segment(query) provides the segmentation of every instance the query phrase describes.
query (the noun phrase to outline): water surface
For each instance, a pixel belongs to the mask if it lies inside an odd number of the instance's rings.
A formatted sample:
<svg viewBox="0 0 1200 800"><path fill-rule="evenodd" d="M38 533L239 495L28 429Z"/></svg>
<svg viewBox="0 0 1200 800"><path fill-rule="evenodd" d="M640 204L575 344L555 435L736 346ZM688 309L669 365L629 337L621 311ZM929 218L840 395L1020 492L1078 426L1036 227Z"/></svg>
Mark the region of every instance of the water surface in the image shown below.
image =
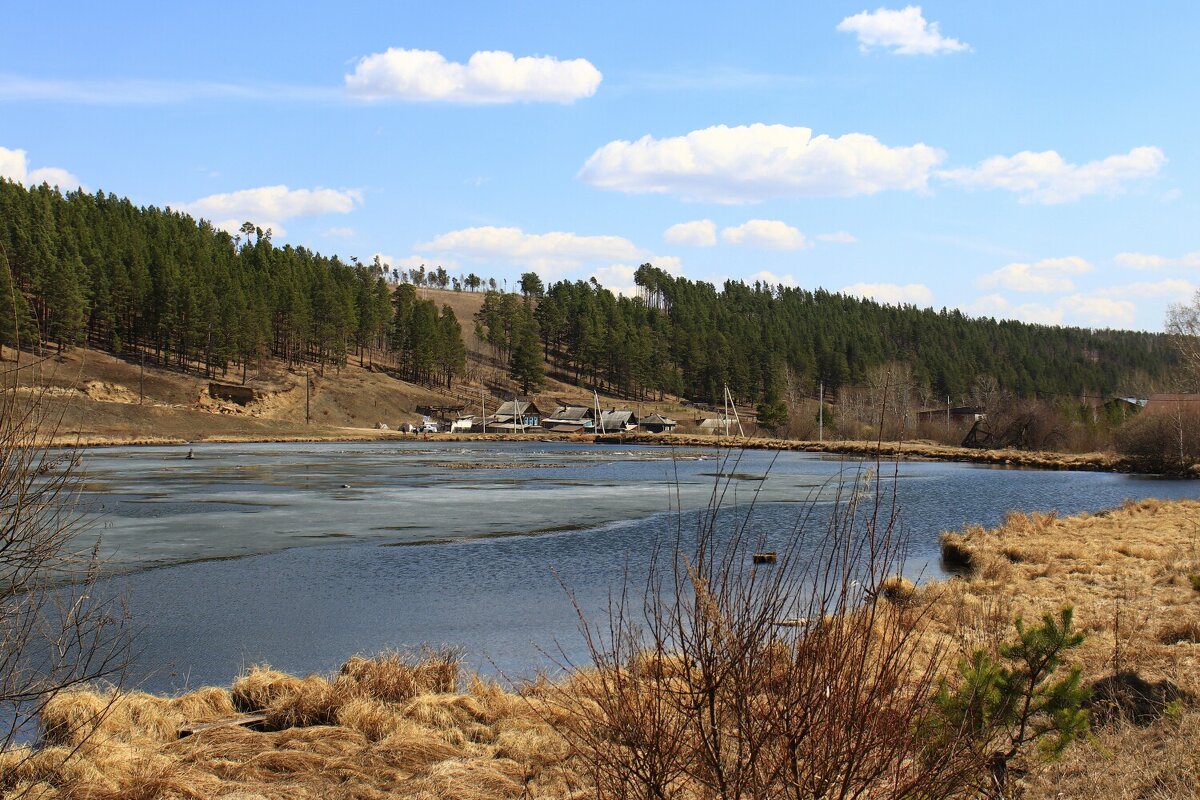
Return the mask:
<svg viewBox="0 0 1200 800"><path fill-rule="evenodd" d="M138 668L152 689L168 691L208 683L226 684L247 664L265 662L292 672L328 671L353 653L428 642L463 646L471 667L517 675L555 664L543 651L582 657L575 613L564 584L589 614L598 615L625 573L642 574L655 537L690 525L716 494L732 519L751 519L754 530L780 544L808 514L814 525L864 469L859 461L812 454L599 446L547 443L414 443L199 445L190 461L184 448L118 448L87 453L84 502L99 514L103 548L140 628ZM1136 497L1200 497L1198 483L1092 472L1043 472L952 463L910 462L881 465L879 480L888 505L893 488L910 548L908 574L936 575L937 533L969 523L998 524L1008 510L1096 511Z"/></svg>

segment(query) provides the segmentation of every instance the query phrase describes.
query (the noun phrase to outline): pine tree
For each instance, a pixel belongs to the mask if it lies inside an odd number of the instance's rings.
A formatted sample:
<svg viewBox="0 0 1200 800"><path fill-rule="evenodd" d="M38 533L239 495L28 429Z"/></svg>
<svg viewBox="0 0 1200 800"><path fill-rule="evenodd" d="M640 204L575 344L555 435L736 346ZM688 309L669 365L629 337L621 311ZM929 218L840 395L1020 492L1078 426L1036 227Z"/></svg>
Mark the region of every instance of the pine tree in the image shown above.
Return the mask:
<svg viewBox="0 0 1200 800"><path fill-rule="evenodd" d="M515 316L512 334L512 346L509 365L509 376L521 385L522 394L529 394L531 390L540 387L544 380L544 372L537 323L532 314L526 309L522 308Z"/></svg>

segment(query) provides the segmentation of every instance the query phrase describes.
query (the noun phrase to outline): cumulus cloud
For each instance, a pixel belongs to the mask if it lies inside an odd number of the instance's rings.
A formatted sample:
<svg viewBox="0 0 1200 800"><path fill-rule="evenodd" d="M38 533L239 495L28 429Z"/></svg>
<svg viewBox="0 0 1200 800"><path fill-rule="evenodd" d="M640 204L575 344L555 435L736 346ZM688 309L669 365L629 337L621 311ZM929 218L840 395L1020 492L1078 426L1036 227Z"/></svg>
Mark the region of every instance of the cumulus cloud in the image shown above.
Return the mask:
<svg viewBox="0 0 1200 800"><path fill-rule="evenodd" d="M246 220L265 230L269 227L277 236L287 235L282 223L288 219L334 213L343 214L351 212L362 203L362 196L359 190L311 189L290 189L284 184L210 195L188 203L178 204L178 208L196 216L211 220L215 226L234 233Z"/></svg>
<svg viewBox="0 0 1200 800"><path fill-rule="evenodd" d="M1001 288L1019 292L1042 293L1057 293L1073 291L1075 287L1069 276L1081 275L1091 271L1093 267L1088 261L1076 256L1060 258L1051 258L1032 263L1018 262L1011 263L980 278L977 284L982 288Z"/></svg>
<svg viewBox="0 0 1200 800"><path fill-rule="evenodd" d="M1100 290L1094 293L1099 297L1114 298L1132 297L1143 298L1186 298L1192 295L1198 287L1190 281L1185 279L1165 279L1160 281L1148 282L1136 282Z"/></svg>
<svg viewBox="0 0 1200 800"><path fill-rule="evenodd" d="M868 52L873 48L881 48L900 55L928 55L970 50L970 46L956 39L943 36L940 32L938 23L925 20L920 6L908 6L901 10L880 8L873 12L864 11L844 19L836 26L839 32L856 34L860 51Z"/></svg>
<svg viewBox="0 0 1200 800"><path fill-rule="evenodd" d="M963 306L963 311L971 316L982 317L992 317L1000 319L1012 319L1026 322L1051 325L1061 324L1063 316L1062 309L1038 303L1013 304L1000 294L990 294L979 298L973 303Z"/></svg>
<svg viewBox="0 0 1200 800"><path fill-rule="evenodd" d="M815 238L819 241L829 243L835 243L846 244L855 243L858 241L855 236L845 231L833 232L835 233L818 234Z"/></svg>
<svg viewBox="0 0 1200 800"><path fill-rule="evenodd" d="M782 285L788 287L794 287L799 284L791 274L779 275L767 270L763 270L750 275L746 280L747 284L752 284L757 281L761 282L771 287Z"/></svg>
<svg viewBox="0 0 1200 800"><path fill-rule="evenodd" d="M57 167L46 167L30 168L26 151L21 149L10 149L0 146L0 177L29 186L36 186L44 183L58 187L64 191L85 188L76 176L64 169Z"/></svg>
<svg viewBox="0 0 1200 800"><path fill-rule="evenodd" d="M1068 324L1089 327L1130 327L1134 322L1136 307L1133 302L1104 296L1100 293L1086 294L1076 293L1058 299L1052 304L1029 303L1013 304L1000 294L987 295L962 309L972 316L987 316L1050 325Z"/></svg>
<svg viewBox="0 0 1200 800"><path fill-rule="evenodd" d="M622 237L609 235L581 235L571 232L527 233L516 227L483 226L462 229L445 233L415 246L416 251L453 255L477 261L491 262L502 260L536 271L544 277L556 275L565 271L644 263L648 261L665 270L678 270L680 261L675 257L655 255Z"/></svg>
<svg viewBox="0 0 1200 800"><path fill-rule="evenodd" d="M1074 294L1058 300L1058 306L1063 309L1064 313L1081 324L1093 327L1131 327L1134 322L1136 307L1134 302L1096 295Z"/></svg>
<svg viewBox="0 0 1200 800"><path fill-rule="evenodd" d="M672 194L690 200L731 204L761 201L777 197L870 195L885 190L926 191L931 170L945 158L941 150L919 143L911 146L889 147L868 134L851 133L836 137L822 134L814 137L811 128L758 124L730 127L721 125L693 131L683 136L658 139L648 135L636 141L615 140L594 151L577 176L595 187L632 193Z"/></svg>
<svg viewBox="0 0 1200 800"><path fill-rule="evenodd" d="M707 247L715 245L717 240L717 228L715 222L709 219L704 219L675 224L669 227L663 234L663 239L671 244Z"/></svg>
<svg viewBox="0 0 1200 800"><path fill-rule="evenodd" d="M1200 268L1200 251L1194 251L1177 258L1171 258L1153 254L1129 252L1123 252L1116 255L1113 259L1117 264L1139 270L1147 271L1177 268Z"/></svg>
<svg viewBox="0 0 1200 800"><path fill-rule="evenodd" d="M1168 161L1161 148L1151 146L1135 147L1125 154L1118 154L1080 165L1067 162L1054 150L1040 152L1024 151L1012 156L994 156L983 161L975 167L939 171L937 177L970 189L1000 189L1020 194L1023 203L1057 204L1075 201L1087 196L1100 193L1115 194L1123 190L1128 182L1155 176Z"/></svg>
<svg viewBox="0 0 1200 800"><path fill-rule="evenodd" d="M722 239L730 244L777 250L797 250L809 246L805 235L796 228L778 220L752 219L738 226L724 228L721 233Z"/></svg>
<svg viewBox="0 0 1200 800"><path fill-rule="evenodd" d="M482 51L474 53L465 64L449 61L437 51L390 48L385 52L368 55L359 60L353 72L345 76L345 88L351 95L370 100L438 101L471 104L486 104L520 102L546 102L569 103L594 94L602 79L601 72L586 59L561 60L548 56L516 56L506 51Z"/></svg>
<svg viewBox="0 0 1200 800"><path fill-rule="evenodd" d="M893 305L910 304L927 307L933 304L933 293L927 285L913 283L902 285L891 283L863 283L859 282L845 287L839 290L841 294L873 299L881 303Z"/></svg>

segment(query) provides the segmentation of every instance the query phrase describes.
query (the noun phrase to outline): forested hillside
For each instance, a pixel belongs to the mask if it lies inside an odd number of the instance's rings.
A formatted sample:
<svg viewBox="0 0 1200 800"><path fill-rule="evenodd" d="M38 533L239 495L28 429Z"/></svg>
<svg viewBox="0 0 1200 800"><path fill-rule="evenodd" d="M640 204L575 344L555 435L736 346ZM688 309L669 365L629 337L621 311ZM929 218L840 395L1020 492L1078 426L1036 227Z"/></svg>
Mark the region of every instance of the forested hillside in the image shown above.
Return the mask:
<svg viewBox="0 0 1200 800"><path fill-rule="evenodd" d="M985 376L1003 388L1028 396L1141 393L1170 376L1177 356L1162 334L1052 327L965 317L960 311L895 307L818 290L728 282L722 287L670 275L647 264L637 270L638 297L618 296L592 281L560 282L547 287L531 272L521 278L522 298L489 290L476 317L479 332L522 390L535 388L545 367L576 383L632 398L677 395L701 402L720 401L725 384L742 402L774 403L783 391L810 395L821 382L829 392L866 381L881 364L904 364L910 382L933 397L962 399ZM368 266L270 242L270 234L247 224L237 236L168 209L140 208L111 194L68 193L0 180L0 323L0 339L61 347L86 343L117 354L141 350L161 363L211 373L242 369L270 356L294 364L341 365L347 358L382 359L413 381L445 386L464 371L466 356L459 322L451 308L419 297L412 284L475 289L486 283L476 275L451 277L443 269L402 272L378 261Z"/></svg>
<svg viewBox="0 0 1200 800"><path fill-rule="evenodd" d="M720 399L724 383L739 397L758 398L780 391L786 381L812 390L821 381L829 391L864 382L872 368L888 362L910 366L912 383L939 397L962 398L983 375L992 377L1000 386L1022 395L1078 396L1083 393L1139 392L1168 373L1177 357L1163 334L1055 327L965 317L960 311L890 306L826 291L726 281L722 288L670 275L647 264L635 273L641 296L625 299L587 282L555 283L541 296L536 313L548 357L560 368L584 380L638 392L667 392L701 400Z"/></svg>
<svg viewBox="0 0 1200 800"><path fill-rule="evenodd" d="M384 353L400 371L417 380L444 382L464 369L465 361L460 326L452 310L405 294L397 304L381 266L349 263L299 247L273 245L268 232L247 224L237 237L170 209L140 208L111 194L74 192L64 195L44 185L31 189L0 179L0 296L0 339L63 347L86 344L115 353L143 350L156 362L214 374L272 357L289 363L340 364L353 355L363 361Z"/></svg>

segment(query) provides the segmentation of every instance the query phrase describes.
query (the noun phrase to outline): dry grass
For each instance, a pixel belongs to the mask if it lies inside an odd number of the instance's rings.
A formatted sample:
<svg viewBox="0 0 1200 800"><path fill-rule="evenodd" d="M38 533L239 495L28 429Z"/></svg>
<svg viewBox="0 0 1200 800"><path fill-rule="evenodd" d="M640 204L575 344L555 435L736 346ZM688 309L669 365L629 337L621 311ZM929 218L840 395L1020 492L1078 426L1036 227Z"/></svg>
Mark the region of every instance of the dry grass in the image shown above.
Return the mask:
<svg viewBox="0 0 1200 800"><path fill-rule="evenodd" d="M943 535L943 553L968 572L963 578L924 590L944 593L935 607L942 633L957 643L963 654L980 647L991 647L1010 632L1013 615L1036 618L1040 613L1067 605L1074 605L1077 627L1088 635L1075 656L1089 682L1125 670L1154 683L1166 681L1193 697L1200 697L1200 600L1188 576L1200 570L1200 502L1143 500L1104 512L1065 518L1044 514L1010 514L1003 525L991 530L976 526L962 532ZM1167 709L1163 718L1145 728L1126 723L1098 728L1091 740L1075 744L1060 762L1046 766L1027 780L1027 798L1179 798L1200 796L1200 711L1185 701Z"/></svg>
<svg viewBox="0 0 1200 800"><path fill-rule="evenodd" d="M354 657L334 676L297 678L260 665L236 680L231 691L207 687L171 700L138 692L77 691L58 697L44 712L45 744L39 751L24 749L0 755L0 797L22 796L60 800L124 798L420 798L564 798L574 796L580 783L562 738L536 712L536 689L528 700L477 677L460 693L457 655L446 651L431 651L413 658L392 651L371 659ZM247 711L265 711L269 730L258 732L234 726L212 728L178 740L178 731L183 725L222 720Z"/></svg>
<svg viewBox="0 0 1200 800"><path fill-rule="evenodd" d="M413 657L390 651L374 658L352 657L336 675L298 678L262 666L251 669L228 690L208 687L171 700L136 692L77 691L60 696L44 710L44 747L0 754L0 794L42 798L267 798L579 798L596 796L585 769L555 727L571 706L560 701L565 692L587 703L605 678L594 670L582 669L553 685L541 679L513 691L478 676L463 681L453 652L429 652ZM976 527L946 537L951 550L970 570L963 578L919 588L897 579L884 592L898 615L925 597L933 598L934 646L966 654L978 648L993 649L1012 632L1012 619L1074 604L1077 624L1089 636L1076 655L1089 680L1112 674L1117 666L1200 697L1200 597L1188 577L1200 573L1200 502L1141 501L1099 514L1062 518L1049 514L1013 514L995 530ZM1124 723L1099 727L1089 741L1076 742L1059 762L1038 768L1024 780L1025 797L1177 798L1198 796L1200 773L1200 714L1186 702L1172 705L1160 719L1145 727ZM181 725L220 720L242 711L265 711L271 731L222 726L177 740ZM677 679L686 667L668 657L647 655L629 663L630 674Z"/></svg>

